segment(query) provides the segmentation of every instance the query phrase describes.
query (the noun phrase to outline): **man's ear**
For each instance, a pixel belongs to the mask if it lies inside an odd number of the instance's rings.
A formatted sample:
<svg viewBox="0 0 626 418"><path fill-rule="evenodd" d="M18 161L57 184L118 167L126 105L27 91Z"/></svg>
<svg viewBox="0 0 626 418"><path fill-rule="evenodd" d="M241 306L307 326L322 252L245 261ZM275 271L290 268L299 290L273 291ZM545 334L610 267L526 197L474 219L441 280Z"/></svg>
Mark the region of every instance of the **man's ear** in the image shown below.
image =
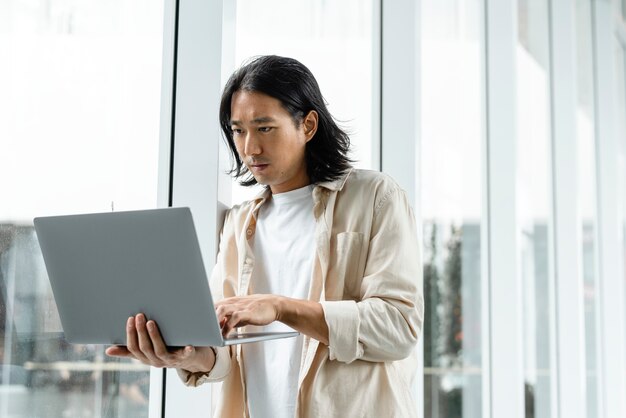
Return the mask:
<svg viewBox="0 0 626 418"><path fill-rule="evenodd" d="M310 141L314 136L317 130L318 126L318 114L315 110L311 110L304 118L302 123L303 123L304 132L306 140L306 142Z"/></svg>

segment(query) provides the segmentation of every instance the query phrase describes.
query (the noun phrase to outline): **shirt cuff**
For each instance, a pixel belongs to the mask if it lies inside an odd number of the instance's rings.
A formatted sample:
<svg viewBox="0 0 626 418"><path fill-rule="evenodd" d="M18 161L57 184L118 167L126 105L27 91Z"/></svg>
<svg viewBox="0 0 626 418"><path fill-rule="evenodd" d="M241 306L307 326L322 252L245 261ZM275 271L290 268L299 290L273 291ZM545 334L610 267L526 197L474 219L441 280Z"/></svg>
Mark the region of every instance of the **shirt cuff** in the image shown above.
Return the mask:
<svg viewBox="0 0 626 418"><path fill-rule="evenodd" d="M349 301L325 301L321 302L329 332L329 356L330 360L336 360L342 362L349 363L363 356L363 347L359 340L360 317L356 301L347 300Z"/></svg>
<svg viewBox="0 0 626 418"><path fill-rule="evenodd" d="M229 347L215 347L214 350L216 354L216 359L213 368L208 372L191 372L184 369L177 369L177 372L180 378L186 386L199 386L205 383L221 381L227 376L230 371L231 362L230 349Z"/></svg>

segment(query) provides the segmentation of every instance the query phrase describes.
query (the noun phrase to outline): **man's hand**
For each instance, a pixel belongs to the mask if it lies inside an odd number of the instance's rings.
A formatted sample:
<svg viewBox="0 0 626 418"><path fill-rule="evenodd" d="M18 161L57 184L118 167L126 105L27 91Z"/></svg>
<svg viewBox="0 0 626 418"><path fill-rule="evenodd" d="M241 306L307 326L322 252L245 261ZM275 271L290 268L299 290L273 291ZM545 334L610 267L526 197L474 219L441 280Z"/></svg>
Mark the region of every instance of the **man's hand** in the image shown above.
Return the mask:
<svg viewBox="0 0 626 418"><path fill-rule="evenodd" d="M250 325L262 326L267 325L279 319L278 313L279 305L279 296L271 295L252 295L243 297L233 297L225 299L216 303L216 311L219 322L222 328L222 333L225 337L235 328Z"/></svg>
<svg viewBox="0 0 626 418"><path fill-rule="evenodd" d="M262 326L267 325L275 321L281 322L308 336L328 345L329 341L329 333L321 304L311 301L294 299L276 295L251 295L247 296L226 298L215 304L218 318L224 336L228 335L234 328L250 325Z"/></svg>
<svg viewBox="0 0 626 418"><path fill-rule="evenodd" d="M106 354L110 356L133 358L144 364L161 368L167 367L184 369L191 372L207 372L211 370L215 362L215 353L210 347L198 347L188 346L174 350L169 350L165 344L155 321L146 321L145 315L139 314L129 318L126 325L127 341L127 346L112 346L106 349Z"/></svg>

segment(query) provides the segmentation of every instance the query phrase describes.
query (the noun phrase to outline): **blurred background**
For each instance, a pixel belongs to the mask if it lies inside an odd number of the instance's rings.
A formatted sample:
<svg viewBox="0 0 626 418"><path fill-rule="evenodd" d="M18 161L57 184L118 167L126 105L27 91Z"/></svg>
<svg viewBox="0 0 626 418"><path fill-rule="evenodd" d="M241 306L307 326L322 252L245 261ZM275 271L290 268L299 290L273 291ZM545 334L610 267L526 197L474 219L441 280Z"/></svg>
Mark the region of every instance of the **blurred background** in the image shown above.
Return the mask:
<svg viewBox="0 0 626 418"><path fill-rule="evenodd" d="M392 0L223 0L216 6L224 15L216 36L223 36L222 82L231 70L257 54L278 54L299 59L315 74L332 114L351 134L356 167L391 172L408 191L421 224L424 291L427 312L419 350L423 357L414 397L427 418L462 417L501 417L501 403L513 398L507 417L568 417L568 405L576 407L576 417L626 417L626 6L626 0L403 0L411 24L407 36L389 47L385 36L391 29ZM161 391L150 390L156 371L135 362L106 358L103 347L66 344L32 223L34 216L155 208L161 205L164 137L164 86L168 86L173 14L187 0L2 0L0 10L0 417L160 417L164 409ZM387 80L398 66L410 70L410 79L395 80L405 87L401 97L386 96ZM232 182L226 186L232 205L258 193ZM385 160L385 149L408 153L409 163ZM394 117L408 102L413 118ZM210 416L210 407L196 410L197 416ZM217 136L195 140L220 142ZM387 59L390 48L398 58ZM217 114L205 118L216 124ZM512 329L512 339L501 329Z"/></svg>

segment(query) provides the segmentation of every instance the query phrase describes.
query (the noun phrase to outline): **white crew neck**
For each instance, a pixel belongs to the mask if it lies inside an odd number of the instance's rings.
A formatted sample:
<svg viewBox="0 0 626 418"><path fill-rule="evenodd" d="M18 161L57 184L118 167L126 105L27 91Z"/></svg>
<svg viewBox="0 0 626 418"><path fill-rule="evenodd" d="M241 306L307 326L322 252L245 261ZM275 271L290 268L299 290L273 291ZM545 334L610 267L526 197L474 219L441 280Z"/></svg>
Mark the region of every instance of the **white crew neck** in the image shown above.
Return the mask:
<svg viewBox="0 0 626 418"><path fill-rule="evenodd" d="M280 193L276 194L272 194L272 198L275 204L279 205L286 204L306 198L311 197L314 186L312 185L308 185L303 187L285 192Z"/></svg>

